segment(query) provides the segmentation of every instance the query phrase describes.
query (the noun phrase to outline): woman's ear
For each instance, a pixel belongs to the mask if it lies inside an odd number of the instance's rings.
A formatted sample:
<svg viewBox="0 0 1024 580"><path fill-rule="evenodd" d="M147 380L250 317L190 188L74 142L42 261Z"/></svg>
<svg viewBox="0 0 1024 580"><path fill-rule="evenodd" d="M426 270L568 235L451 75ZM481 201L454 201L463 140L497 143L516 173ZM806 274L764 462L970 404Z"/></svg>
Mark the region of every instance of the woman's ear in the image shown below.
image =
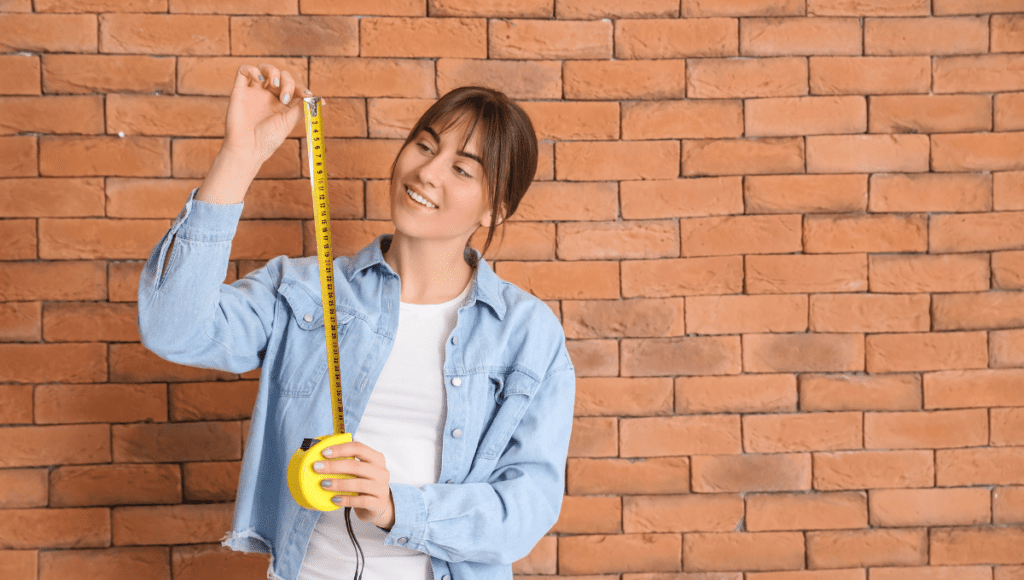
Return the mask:
<svg viewBox="0 0 1024 580"><path fill-rule="evenodd" d="M495 226L503 223L506 211L506 207L503 202L499 208L499 212L494 221ZM480 225L485 228L490 228L492 223L492 215L489 208L481 220Z"/></svg>

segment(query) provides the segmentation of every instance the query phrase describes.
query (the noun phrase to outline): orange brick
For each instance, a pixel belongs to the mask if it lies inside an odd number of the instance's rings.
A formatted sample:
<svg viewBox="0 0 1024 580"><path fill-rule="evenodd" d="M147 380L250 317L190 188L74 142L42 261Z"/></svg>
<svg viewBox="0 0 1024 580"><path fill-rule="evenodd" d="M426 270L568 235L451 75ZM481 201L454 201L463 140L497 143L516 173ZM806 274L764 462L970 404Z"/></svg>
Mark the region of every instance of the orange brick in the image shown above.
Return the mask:
<svg viewBox="0 0 1024 580"><path fill-rule="evenodd" d="M807 567L812 568L844 568L857 567L929 565L929 545L927 531L923 529L871 529L869 530L829 531L807 532Z"/></svg>
<svg viewBox="0 0 1024 580"><path fill-rule="evenodd" d="M622 531L623 511L621 497L584 497L564 496L558 520L549 532L566 534L577 533L585 533L614 534Z"/></svg>
<svg viewBox="0 0 1024 580"><path fill-rule="evenodd" d="M872 212L978 212L991 211L993 207L993 177L989 174L878 174L870 176L870 197L867 208Z"/></svg>
<svg viewBox="0 0 1024 580"><path fill-rule="evenodd" d="M617 377L619 373L619 348L617 340L573 340L566 343L567 349L576 369L577 377Z"/></svg>
<svg viewBox="0 0 1024 580"><path fill-rule="evenodd" d="M60 52L74 52L93 53L97 52L97 15L91 14L0 14L0 44L0 50L6 53L17 52L35 52L39 53Z"/></svg>
<svg viewBox="0 0 1024 580"><path fill-rule="evenodd" d="M733 336L721 337L693 337L638 339L622 339L621 344L621 364L623 376L656 376L677 375L692 376L715 375L735 375L741 372L741 354L739 337Z"/></svg>
<svg viewBox="0 0 1024 580"><path fill-rule="evenodd" d="M160 504L179 503L182 498L181 474L178 466L169 464L151 464L147 465L111 465L65 466L59 467L50 474L50 505L54 507L122 505L127 504Z"/></svg>
<svg viewBox="0 0 1024 580"><path fill-rule="evenodd" d="M215 460L238 460L241 456L239 422L203 422L113 425L111 429L114 461L130 463L202 461Z"/></svg>
<svg viewBox="0 0 1024 580"><path fill-rule="evenodd" d="M935 477L935 468L932 451L910 451L855 451L820 453L814 453L814 490L932 487Z"/></svg>
<svg viewBox="0 0 1024 580"><path fill-rule="evenodd" d="M0 469L0 507L5 509L12 508L22 508L45 507L48 502L47 469ZM0 563L0 571L3 571L3 567Z"/></svg>
<svg viewBox="0 0 1024 580"><path fill-rule="evenodd" d="M931 86L931 59L927 56L905 56L891 57L869 56L811 56L809 64L810 93L823 95L848 94L890 94L929 93Z"/></svg>
<svg viewBox="0 0 1024 580"><path fill-rule="evenodd" d="M1012 330L993 331L989 333L989 367L994 368L1017 367L1024 366L1024 330L1016 329Z"/></svg>
<svg viewBox="0 0 1024 580"><path fill-rule="evenodd" d="M619 136L619 107L618 103L600 102L577 102L539 101L519 103L530 117L539 139L568 140L601 140L614 139Z"/></svg>
<svg viewBox="0 0 1024 580"><path fill-rule="evenodd" d="M426 16L427 0L352 0L342 3L333 2L329 0L304 0L301 11L305 14L340 14L363 15L414 16Z"/></svg>
<svg viewBox="0 0 1024 580"><path fill-rule="evenodd" d="M735 530L744 518L744 506L742 496L735 494L692 494L694 495L650 496L634 496L622 498L623 506L623 530L627 533L685 532L730 532Z"/></svg>
<svg viewBox="0 0 1024 580"><path fill-rule="evenodd" d="M326 162L329 168L328 175L334 178L367 178L388 179L391 175L391 164L401 149L402 140L346 139L327 139L326 144ZM309 168L303 163L304 175ZM305 148L301 149L305 161Z"/></svg>
<svg viewBox="0 0 1024 580"><path fill-rule="evenodd" d="M687 71L686 61L682 59L663 59L661 60L577 61L566 61L563 66L564 90L564 99L626 100L631 99L680 99L687 96L685 82Z"/></svg>
<svg viewBox="0 0 1024 580"><path fill-rule="evenodd" d="M753 294L762 293L849 292L867 290L867 260L865 254L832 254L830 255L790 255L750 256L745 259L746 271L746 291Z"/></svg>
<svg viewBox="0 0 1024 580"><path fill-rule="evenodd" d="M182 467L182 481L184 489L184 497L187 501L196 502L228 502L234 500L238 486L241 465L241 461L218 461L214 462L205 462L185 463Z"/></svg>
<svg viewBox="0 0 1024 580"><path fill-rule="evenodd" d="M994 566L995 580L1019 580L1024 577L1024 566Z"/></svg>
<svg viewBox="0 0 1024 580"><path fill-rule="evenodd" d="M108 379L107 372L107 349L104 343L27 344L0 344L0 356L6 363L0 370L0 382L68 382L72 383L104 381Z"/></svg>
<svg viewBox="0 0 1024 580"><path fill-rule="evenodd" d="M803 568L805 556L803 534L794 532L760 532L756 533L730 532L728 533L697 533L687 534L683 550L684 567L687 571L736 570L751 571L797 569Z"/></svg>
<svg viewBox="0 0 1024 580"><path fill-rule="evenodd" d="M1003 370L961 370L924 374L925 409L941 408L1024 406L1024 395L1017 387L1024 378L1024 371L1013 369Z"/></svg>
<svg viewBox="0 0 1024 580"><path fill-rule="evenodd" d="M682 537L678 534L622 534L618 535L568 536L560 538L558 549L559 573L564 574L591 574L615 572L663 572L680 571L682 567L679 555L682 550Z"/></svg>
<svg viewBox="0 0 1024 580"><path fill-rule="evenodd" d="M746 530L750 532L799 530L812 530L854 528L867 528L868 512L867 495L862 492L827 492L811 494L802 493L764 494L751 494L746 497Z"/></svg>
<svg viewBox="0 0 1024 580"><path fill-rule="evenodd" d="M176 78L177 78L177 94L189 94L219 96L228 96L231 91L233 78L242 64L253 64L253 57L235 57L181 57L177 59L178 63ZM307 63L306 58L261 58L258 62L272 65L291 74L297 85L308 86ZM332 100L332 105L337 103Z"/></svg>
<svg viewBox="0 0 1024 580"><path fill-rule="evenodd" d="M1024 248L1024 212L991 212L987 213L947 215L935 215L930 218L930 235L929 244L931 253L987 251Z"/></svg>
<svg viewBox="0 0 1024 580"><path fill-rule="evenodd" d="M991 447L987 448L935 450L936 464L936 485L941 486L1006 485L1017 485L1024 484L1024 447Z"/></svg>
<svg viewBox="0 0 1024 580"><path fill-rule="evenodd" d="M417 120L433 103L433 99L385 99L368 99L366 110L370 137L405 139Z"/></svg>
<svg viewBox="0 0 1024 580"><path fill-rule="evenodd" d="M865 252L869 253L910 252L923 252L927 250L927 216L919 215L864 215L808 216L803 220L803 250L808 253L842 253Z"/></svg>
<svg viewBox="0 0 1024 580"><path fill-rule="evenodd" d="M0 259L9 260L31 260L37 258L38 241L36 236L37 220L25 219L23 220L3 220L0 224Z"/></svg>
<svg viewBox="0 0 1024 580"><path fill-rule="evenodd" d="M627 378L612 377L608 378L578 378L576 385L575 416L588 416L599 415L618 416L637 415L641 416L668 415L672 414L672 381L668 378Z"/></svg>
<svg viewBox="0 0 1024 580"><path fill-rule="evenodd" d="M39 580L85 580L89 578L135 578L141 580L155 580L169 577L170 572L168 547L146 547L142 548L111 548L79 550L43 551L39 558Z"/></svg>
<svg viewBox="0 0 1024 580"><path fill-rule="evenodd" d="M939 528L930 530L930 563L944 565L997 564L1024 564L1024 530L1017 526L1007 527Z"/></svg>
<svg viewBox="0 0 1024 580"><path fill-rule="evenodd" d="M556 61L521 61L499 60L459 59L442 58L437 61L437 93L443 94L463 85L477 85L486 86L502 91L512 99L562 99L563 86L561 64Z"/></svg>
<svg viewBox="0 0 1024 580"><path fill-rule="evenodd" d="M985 332L932 332L926 333L877 334L867 336L866 341L867 369L868 373L987 368L987 338Z"/></svg>
<svg viewBox="0 0 1024 580"><path fill-rule="evenodd" d="M147 14L106 13L99 16L99 51L105 53L131 54L218 55L229 54L229 17L225 15Z"/></svg>
<svg viewBox="0 0 1024 580"><path fill-rule="evenodd" d="M748 415L743 417L743 431L744 451L756 453L773 453L807 451L824 451L862 448L862 418L860 413L833 413L810 413L767 415Z"/></svg>
<svg viewBox="0 0 1024 580"><path fill-rule="evenodd" d="M115 133L122 132L129 135L220 136L224 135L224 125L222 121L226 115L227 107L227 99L216 97L160 96L136 96L111 94L106 98L106 115L108 132Z"/></svg>
<svg viewBox="0 0 1024 580"><path fill-rule="evenodd" d="M180 211L191 190L201 185L201 180L150 179L124 178L108 178L106 187L107 201L107 217L126 218L175 218ZM247 208L251 196L245 200Z"/></svg>
<svg viewBox="0 0 1024 580"><path fill-rule="evenodd" d="M746 213L812 213L853 212L864 211L867 205L868 195L868 183L865 175L783 175L749 176L744 178L744 200Z"/></svg>
<svg viewBox="0 0 1024 580"><path fill-rule="evenodd" d="M636 299L621 301L575 301L567 300L562 302L563 323L567 338L586 338L680 336L684 334L684 307L682 298L670 299Z"/></svg>
<svg viewBox="0 0 1024 580"><path fill-rule="evenodd" d="M557 243L559 260L585 260L634 258L647 259L679 256L679 232L678 223L674 221L575 222L558 225Z"/></svg>
<svg viewBox="0 0 1024 580"><path fill-rule="evenodd" d="M687 84L687 97L692 98L748 98L800 96L808 94L808 76L807 59L796 57L767 57L755 59L720 59L710 58L691 61Z"/></svg>
<svg viewBox="0 0 1024 580"><path fill-rule="evenodd" d="M40 55L13 54L0 56L0 69L6 77L11 79L11 85L2 89L3 94L16 95L41 95L39 80L41 76Z"/></svg>
<svg viewBox="0 0 1024 580"><path fill-rule="evenodd" d="M542 182L534 181L511 220L532 220L541 221L556 220L561 222L578 220L587 221L612 220L618 216L618 188L614 182Z"/></svg>
<svg viewBox="0 0 1024 580"><path fill-rule="evenodd" d="M810 299L810 329L815 332L922 332L930 330L930 297L925 294L903 295L865 294L831 294L813 295Z"/></svg>
<svg viewBox="0 0 1024 580"><path fill-rule="evenodd" d="M738 55L738 20L734 18L704 18L696 20L680 19L621 19L615 21L615 57L621 59L652 59L702 57L725 57Z"/></svg>
<svg viewBox="0 0 1024 580"><path fill-rule="evenodd" d="M156 242L165 234L170 224L168 220L106 220L84 219L40 219L39 224L39 256L44 259L146 259ZM124 338L124 332L112 331ZM127 336L134 339L134 333Z"/></svg>
<svg viewBox="0 0 1024 580"><path fill-rule="evenodd" d="M728 296L694 297L687 300L687 332L693 334L731 334L765 332L801 332L807 330L808 302L806 295L774 295L768 296L744 295Z"/></svg>
<svg viewBox="0 0 1024 580"><path fill-rule="evenodd" d="M622 263L622 291L624 297L668 297L672 296L741 293L743 288L743 259L740 255L723 257L672 259L641 261L626 261Z"/></svg>
<svg viewBox="0 0 1024 580"><path fill-rule="evenodd" d="M687 457L666 457L649 459L589 458L570 458L567 462L567 492L574 495L599 495L676 494L689 492L690 463Z"/></svg>
<svg viewBox="0 0 1024 580"><path fill-rule="evenodd" d="M850 569L836 570L832 569L824 571L806 570L775 572L754 572L745 574L748 580L866 580L866 570L858 568L856 569Z"/></svg>
<svg viewBox="0 0 1024 580"><path fill-rule="evenodd" d="M679 176L679 143L672 141L607 141L605 142L558 142L555 147L556 171L558 179L573 181L588 181L673 178Z"/></svg>
<svg viewBox="0 0 1024 580"><path fill-rule="evenodd" d="M991 517L990 500L990 491L982 488L936 488L934 489L892 489L870 490L869 495L869 508L872 526L887 527L941 526L958 525L972 525L988 523Z"/></svg>
<svg viewBox="0 0 1024 580"><path fill-rule="evenodd" d="M926 135L893 135L824 135L807 137L807 171L814 173L892 172L925 172L929 170L929 141Z"/></svg>
<svg viewBox="0 0 1024 580"><path fill-rule="evenodd" d="M988 566L933 566L923 567L909 567L905 566L893 567L875 567L871 568L872 580L992 580L992 568Z"/></svg>
<svg viewBox="0 0 1024 580"><path fill-rule="evenodd" d="M759 374L728 377L680 377L675 379L675 412L679 414L702 413L735 413L780 412L795 411L797 398L796 381L792 375L781 375Z"/></svg>
<svg viewBox="0 0 1024 580"><path fill-rule="evenodd" d="M116 11L133 12L164 12L167 8L167 3L160 0L129 0L125 1L107 0L40 0L35 7L36 12L56 12L60 13L69 12L73 13L84 12L112 12Z"/></svg>
<svg viewBox="0 0 1024 580"><path fill-rule="evenodd" d="M929 292L964 292L988 290L990 275L988 254L948 254L946 255L915 255L911 256L885 255L871 256L869 260L870 288L872 292L889 292L906 293Z"/></svg>
<svg viewBox="0 0 1024 580"><path fill-rule="evenodd" d="M517 262L503 262L497 265L496 270L499 276L542 299L611 299L619 297L618 262L557 262L539 263Z"/></svg>
<svg viewBox="0 0 1024 580"><path fill-rule="evenodd" d="M492 20L488 28L487 54L488 58L507 59L607 59L612 57L612 23L606 20L595 21L521 20Z"/></svg>
<svg viewBox="0 0 1024 580"><path fill-rule="evenodd" d="M806 14L816 16L930 16L931 0L808 0Z"/></svg>
<svg viewBox="0 0 1024 580"><path fill-rule="evenodd" d="M568 457L618 457L619 442L617 417L586 417L574 419L568 453Z"/></svg>
<svg viewBox="0 0 1024 580"><path fill-rule="evenodd" d="M552 16L554 11L554 0L522 0L514 2L509 2L505 0L428 0L430 16L482 16L498 18L534 17L539 18L547 18Z"/></svg>
<svg viewBox="0 0 1024 580"><path fill-rule="evenodd" d="M4 550L0 555L0 573L10 580L38 580L37 571L38 551L34 550Z"/></svg>
<svg viewBox="0 0 1024 580"><path fill-rule="evenodd" d="M943 56L935 57L935 66L933 75L934 93L972 93L1018 91L1024 86L1024 56L1017 54L985 54L970 56Z"/></svg>
<svg viewBox="0 0 1024 580"><path fill-rule="evenodd" d="M787 454L754 454L711 456L696 456L692 458L693 491L701 493L767 491L785 491L810 490L812 481L811 462L811 453L789 453Z"/></svg>
<svg viewBox="0 0 1024 580"><path fill-rule="evenodd" d="M619 196L621 205L622 217L626 219L652 219L672 217L695 217L699 216L737 214L743 213L742 184L743 178L738 176L726 177L692 178L672 180L624 181L619 184Z"/></svg>
<svg viewBox="0 0 1024 580"><path fill-rule="evenodd" d="M949 134L932 136L932 170L937 171L980 171L1011 170L1024 168L1017 152L1024 146L1024 132L1004 132L1000 133Z"/></svg>
<svg viewBox="0 0 1024 580"><path fill-rule="evenodd" d="M864 417L864 444L867 449L905 449L910 448L925 449L982 446L988 443L988 415L983 409L974 410L892 413L866 413Z"/></svg>
<svg viewBox="0 0 1024 580"><path fill-rule="evenodd" d="M107 284L106 263L98 261L72 261L68 262L0 262L0 301L62 300L105 300L107 295ZM64 344L51 352L69 352ZM32 380L47 380L40 377Z"/></svg>
<svg viewBox="0 0 1024 580"><path fill-rule="evenodd" d="M32 342L41 341L41 302L14 302L0 304L0 340L7 342Z"/></svg>
<svg viewBox="0 0 1024 580"><path fill-rule="evenodd" d="M226 532L230 530L233 508L233 504L196 504L190 505L156 506L134 506L114 508L112 514L112 538L114 546L130 546L211 542L219 542Z"/></svg>
<svg viewBox="0 0 1024 580"><path fill-rule="evenodd" d="M814 18L746 18L740 29L740 50L743 55L763 57L769 56L812 55L860 55L862 51L862 38L863 32L860 20L856 18L828 17Z"/></svg>
<svg viewBox="0 0 1024 580"><path fill-rule="evenodd" d="M698 256L798 252L801 248L801 217L797 215L769 216L734 216L684 219L680 221L681 250L684 257Z"/></svg>
<svg viewBox="0 0 1024 580"><path fill-rule="evenodd" d="M1006 409L991 409L991 445L998 446L1019 446L1024 445L1024 408L1018 407Z"/></svg>
<svg viewBox="0 0 1024 580"><path fill-rule="evenodd" d="M682 0L681 15L688 18L716 16L803 16L806 12L805 2L793 0Z"/></svg>
<svg viewBox="0 0 1024 580"><path fill-rule="evenodd" d="M555 574L557 566L557 548L558 538L553 536L544 536L534 547L528 555L512 563L512 569L514 574Z"/></svg>
<svg viewBox="0 0 1024 580"><path fill-rule="evenodd" d="M239 381L235 382L214 384L208 383L187 383L173 384L169 386L169 403L170 417L172 421L218 420L225 420L249 418L255 400L258 383L254 381Z"/></svg>
<svg viewBox="0 0 1024 580"><path fill-rule="evenodd" d="M46 305L43 312L43 334L48 342L86 342L93 341L126 342L140 341L137 324L137 308L135 304L83 303L58 303Z"/></svg>
<svg viewBox="0 0 1024 580"><path fill-rule="evenodd" d="M938 15L957 14L977 14L988 13L1017 12L1019 7L1015 0L934 0L934 14Z"/></svg>
<svg viewBox="0 0 1024 580"><path fill-rule="evenodd" d="M242 216L242 220L257 219L308 218L311 211L310 184L308 180L264 180L260 179L252 182L246 196ZM363 183L358 180L333 180L328 180L328 186L331 217L341 223L346 219L363 217Z"/></svg>
<svg viewBox="0 0 1024 580"><path fill-rule="evenodd" d="M167 386L162 384L97 384L74 385L51 384L38 386L35 391L35 421L39 424L65 423L123 423L143 421L153 421L162 422L167 420Z"/></svg>
<svg viewBox="0 0 1024 580"><path fill-rule="evenodd" d="M212 165L221 146L220 139L176 139L172 141L171 152L173 160L172 173L176 178L204 178ZM292 178L301 176L300 163L298 158L299 142L295 139L286 139L282 144L260 168L256 176L257 180L250 185L250 190L273 186L260 183L263 179L274 178ZM308 181L303 183L308 190ZM243 215L248 216L248 211Z"/></svg>
<svg viewBox="0 0 1024 580"><path fill-rule="evenodd" d="M39 175L38 137L32 136L15 136L13 137L0 137L0 177L34 177Z"/></svg>
<svg viewBox="0 0 1024 580"><path fill-rule="evenodd" d="M740 425L739 417L734 415L696 415L677 417L626 418L620 420L621 441L619 454L623 457L640 457L733 454L742 453Z"/></svg>
<svg viewBox="0 0 1024 580"><path fill-rule="evenodd" d="M359 55L370 57L411 57L415 58L430 57L485 58L488 54L487 21L477 18L389 18L363 17L359 23Z"/></svg>
<svg viewBox="0 0 1024 580"><path fill-rule="evenodd" d="M171 0L169 8L171 13L204 13L235 14L239 13L248 14L297 14L298 6L293 3L281 3L270 0L226 0L219 2L210 2L206 0ZM163 10L152 10L158 12Z"/></svg>
<svg viewBox="0 0 1024 580"><path fill-rule="evenodd" d="M745 100L745 135L749 137L766 136L790 136L822 134L855 133L863 133L867 128L867 103L864 97L854 96L838 97L791 97Z"/></svg>
<svg viewBox="0 0 1024 580"><path fill-rule="evenodd" d="M989 38L987 17L936 18L867 18L864 27L864 53L868 55L932 55L974 54L988 52Z"/></svg>
<svg viewBox="0 0 1024 580"><path fill-rule="evenodd" d="M30 384L26 385L0 384L0 420L4 424L28 424L33 422L33 392L34 386ZM671 393L667 402L667 407L671 410ZM671 388L669 382L669 394Z"/></svg>
<svg viewBox="0 0 1024 580"><path fill-rule="evenodd" d="M76 548L105 547L110 545L111 537L110 512L109 508L86 508L52 509L41 508L37 509L5 510L5 516L0 522L0 548L5 550L14 549L49 548Z"/></svg>
<svg viewBox="0 0 1024 580"><path fill-rule="evenodd" d="M903 95L871 97L870 133L936 133L982 131L990 131L992 127L992 101L988 95Z"/></svg>
<svg viewBox="0 0 1024 580"><path fill-rule="evenodd" d="M682 159L683 175L688 176L711 175L740 175L791 173L802 171L805 164L804 141L798 138L761 138L757 139L730 139L690 141L684 141Z"/></svg>
<svg viewBox="0 0 1024 580"><path fill-rule="evenodd" d="M1024 487L1000 487L993 490L992 495L992 507L993 523L1002 524L1024 523Z"/></svg>
<svg viewBox="0 0 1024 580"><path fill-rule="evenodd" d="M993 15L990 20L991 30L991 42L992 52L1021 52L1024 48L1024 35L1022 32L1021 20L1020 15L1011 14L1007 15Z"/></svg>
<svg viewBox="0 0 1024 580"><path fill-rule="evenodd" d="M559 0L555 5L556 17L562 19L628 18L663 17L679 17L679 2L674 0Z"/></svg>
<svg viewBox="0 0 1024 580"><path fill-rule="evenodd" d="M42 58L42 76L43 90L47 93L150 93L156 92L171 93L175 92L175 57L135 55L44 54Z"/></svg>
<svg viewBox="0 0 1024 580"><path fill-rule="evenodd" d="M905 410L920 409L922 405L922 393L921 378L917 375L900 374L896 375L800 375L799 390L800 411L850 411L873 410Z"/></svg>
<svg viewBox="0 0 1024 580"><path fill-rule="evenodd" d="M999 94L995 96L993 105L995 110L994 125L996 131L1008 131L1024 129L1024 101L1018 93L1010 93L1008 94Z"/></svg>
<svg viewBox="0 0 1024 580"><path fill-rule="evenodd" d="M39 175L68 177L93 176L170 176L170 140L165 137L128 137L122 138L114 137L42 137L39 144Z"/></svg>
<svg viewBox="0 0 1024 580"><path fill-rule="evenodd" d="M350 58L323 58L311 57L310 62L310 90L320 96L353 97L435 98L437 94L435 87L435 66L433 61L420 59Z"/></svg>
<svg viewBox="0 0 1024 580"><path fill-rule="evenodd" d="M235 552L221 545L173 546L172 551L171 562L173 577L178 580L202 580L212 578L229 578L233 577L254 578L266 576L269 565L269 558L267 554Z"/></svg>
<svg viewBox="0 0 1024 580"><path fill-rule="evenodd" d="M60 134L100 134L104 133L102 97L84 94L83 96L20 96L0 97L0 105L5 111L5 116L0 122L0 134L35 133Z"/></svg>
<svg viewBox="0 0 1024 580"><path fill-rule="evenodd" d="M740 100L664 100L627 102L622 104L622 138L627 139L672 139L685 138L692 139L737 138L744 133L743 106Z"/></svg>
<svg viewBox="0 0 1024 580"><path fill-rule="evenodd" d="M1024 292L983 292L981 293L944 294L933 297L932 316L934 330L991 329L996 328L1016 328L1024 325Z"/></svg>
<svg viewBox="0 0 1024 580"><path fill-rule="evenodd" d="M231 55L318 56L356 56L360 53L358 20L352 16L231 16ZM226 49L214 54L230 54Z"/></svg>
<svg viewBox="0 0 1024 580"><path fill-rule="evenodd" d="M143 265L141 261L133 262L119 262L110 264L109 283L110 287L108 300L112 302L132 302L137 300L138 285ZM233 272L235 268L233 264L229 266L229 272Z"/></svg>

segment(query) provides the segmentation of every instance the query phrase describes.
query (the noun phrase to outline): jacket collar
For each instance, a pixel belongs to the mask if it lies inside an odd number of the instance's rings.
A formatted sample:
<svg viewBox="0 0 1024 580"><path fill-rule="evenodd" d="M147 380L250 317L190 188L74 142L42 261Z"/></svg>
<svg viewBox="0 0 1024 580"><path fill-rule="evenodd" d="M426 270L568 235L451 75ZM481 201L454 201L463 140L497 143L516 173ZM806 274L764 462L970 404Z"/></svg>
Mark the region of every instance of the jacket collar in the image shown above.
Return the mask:
<svg viewBox="0 0 1024 580"><path fill-rule="evenodd" d="M467 260L475 260L476 266L472 282L473 286L470 293L470 302L477 300L484 302L492 309L499 320L503 320L506 310L506 305L500 291L501 281L478 251L472 248L466 248ZM391 244L392 234L382 234L352 257L345 266L345 275L351 281L356 274L374 266L382 267L385 272L397 275L385 261L382 248Z"/></svg>

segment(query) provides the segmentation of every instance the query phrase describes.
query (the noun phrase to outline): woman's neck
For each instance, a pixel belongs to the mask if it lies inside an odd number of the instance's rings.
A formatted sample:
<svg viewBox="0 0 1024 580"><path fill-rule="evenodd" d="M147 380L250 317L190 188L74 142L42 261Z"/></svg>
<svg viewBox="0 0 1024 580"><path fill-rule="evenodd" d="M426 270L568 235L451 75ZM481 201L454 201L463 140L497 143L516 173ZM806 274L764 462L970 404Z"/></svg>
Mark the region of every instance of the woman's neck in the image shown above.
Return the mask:
<svg viewBox="0 0 1024 580"><path fill-rule="evenodd" d="M449 301L459 296L473 276L474 270L464 259L464 245L460 245L438 241L427 241L409 238L396 231L384 259L399 276L401 280L401 302L412 304L437 304Z"/></svg>

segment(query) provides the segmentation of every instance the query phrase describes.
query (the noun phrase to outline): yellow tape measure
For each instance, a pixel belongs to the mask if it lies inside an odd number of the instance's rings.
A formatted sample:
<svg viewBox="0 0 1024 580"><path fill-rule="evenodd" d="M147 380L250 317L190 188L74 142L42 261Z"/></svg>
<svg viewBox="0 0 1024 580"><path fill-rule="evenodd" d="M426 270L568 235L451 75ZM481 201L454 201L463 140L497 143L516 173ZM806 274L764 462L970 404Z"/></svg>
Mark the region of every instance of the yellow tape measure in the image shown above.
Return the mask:
<svg viewBox="0 0 1024 580"><path fill-rule="evenodd" d="M287 477L290 492L296 502L304 508L325 511L339 509L330 499L335 493L323 489L320 482L324 479L338 479L355 477L350 475L318 474L311 469L314 463L323 458L322 452L325 447L353 441L351 434L345 432L334 285L333 257L331 241L330 212L325 164L325 152L323 130L323 100L319 97L303 98L307 152L310 173L315 222L314 227L319 265L324 326L334 431L333 435L312 439L306 439L290 460ZM342 492L341 495L359 495L353 492Z"/></svg>

